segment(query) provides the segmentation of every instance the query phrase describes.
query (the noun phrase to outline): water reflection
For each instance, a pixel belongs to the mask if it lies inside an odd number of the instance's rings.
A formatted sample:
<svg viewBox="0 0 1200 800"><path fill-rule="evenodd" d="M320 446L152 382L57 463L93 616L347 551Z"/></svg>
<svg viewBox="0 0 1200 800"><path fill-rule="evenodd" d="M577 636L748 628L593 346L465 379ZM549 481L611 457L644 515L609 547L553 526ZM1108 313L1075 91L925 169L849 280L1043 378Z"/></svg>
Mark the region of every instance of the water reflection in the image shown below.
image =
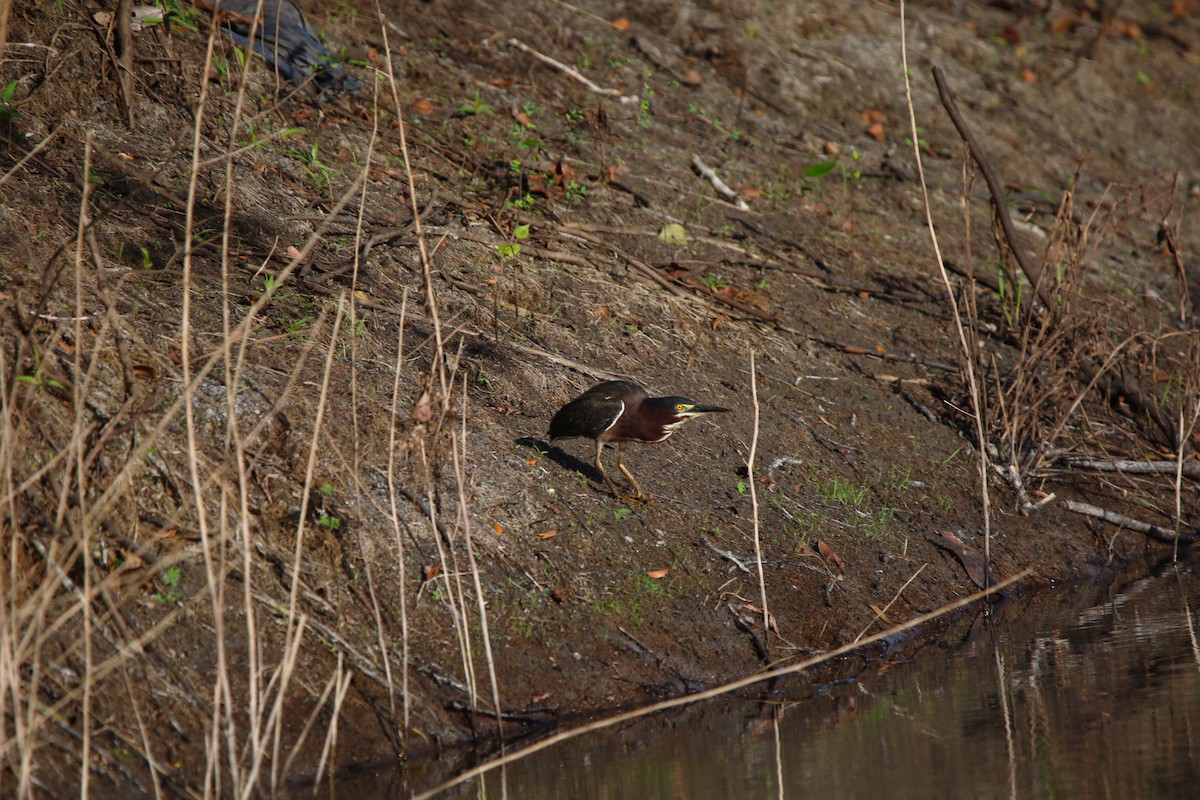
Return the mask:
<svg viewBox="0 0 1200 800"><path fill-rule="evenodd" d="M891 798L1194 797L1200 781L1200 646L1196 643L1200 584L1190 564L1156 576L1112 585L1051 592L1004 607L991 620L980 617L956 631L947 648L925 648L912 660L873 661L856 682L795 701L713 703L571 740L443 793L443 797L576 798L773 798L886 796ZM395 774L338 786L339 795L402 796L404 780ZM422 776L406 775L408 787L428 788L444 777L435 768Z"/></svg>

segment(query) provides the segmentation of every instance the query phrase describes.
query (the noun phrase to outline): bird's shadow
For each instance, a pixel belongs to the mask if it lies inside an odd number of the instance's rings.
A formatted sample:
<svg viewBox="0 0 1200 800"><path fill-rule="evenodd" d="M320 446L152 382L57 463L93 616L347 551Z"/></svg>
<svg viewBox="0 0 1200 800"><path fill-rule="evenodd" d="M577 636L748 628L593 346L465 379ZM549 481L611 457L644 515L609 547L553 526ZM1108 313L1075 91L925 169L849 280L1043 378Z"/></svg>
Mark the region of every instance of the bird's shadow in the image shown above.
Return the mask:
<svg viewBox="0 0 1200 800"><path fill-rule="evenodd" d="M580 459L567 452L560 447L537 437L526 436L517 439L514 443L518 445L531 448L566 470L577 472L598 483L603 484L604 480L592 463Z"/></svg>

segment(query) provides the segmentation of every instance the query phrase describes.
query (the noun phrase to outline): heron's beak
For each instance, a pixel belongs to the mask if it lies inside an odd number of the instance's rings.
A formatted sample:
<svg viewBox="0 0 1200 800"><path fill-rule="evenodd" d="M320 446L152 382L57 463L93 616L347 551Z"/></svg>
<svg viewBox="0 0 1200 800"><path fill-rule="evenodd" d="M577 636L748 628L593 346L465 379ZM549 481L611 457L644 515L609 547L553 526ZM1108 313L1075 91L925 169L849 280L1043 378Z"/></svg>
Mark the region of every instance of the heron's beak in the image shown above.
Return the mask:
<svg viewBox="0 0 1200 800"><path fill-rule="evenodd" d="M731 409L717 406L696 404L678 414L685 419L713 413L719 413L730 412Z"/></svg>

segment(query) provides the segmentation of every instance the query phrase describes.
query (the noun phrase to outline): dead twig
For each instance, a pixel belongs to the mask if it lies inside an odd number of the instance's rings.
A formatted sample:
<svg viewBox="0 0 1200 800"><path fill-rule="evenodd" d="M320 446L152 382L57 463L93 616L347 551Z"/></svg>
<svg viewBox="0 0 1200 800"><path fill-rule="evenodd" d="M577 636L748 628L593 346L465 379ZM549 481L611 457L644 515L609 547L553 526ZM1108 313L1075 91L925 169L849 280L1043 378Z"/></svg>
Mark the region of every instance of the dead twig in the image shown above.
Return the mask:
<svg viewBox="0 0 1200 800"><path fill-rule="evenodd" d="M730 561L740 570L748 574L752 574L752 570L747 566L746 560L738 556L727 550L722 549L717 546L707 537L702 535L701 539L706 546L720 556Z"/></svg>
<svg viewBox="0 0 1200 800"><path fill-rule="evenodd" d="M738 210L749 211L749 206L739 197L736 192L723 182L719 176L710 168L704 164L698 155L693 155L691 164L701 176L708 180L719 194L734 204Z"/></svg>
<svg viewBox="0 0 1200 800"><path fill-rule="evenodd" d="M552 68L561 72L571 79L579 83L595 93L606 96L617 97L622 104L635 104L640 101L637 95L627 96L623 95L620 90L601 87L573 68L558 61L531 48L515 38L508 39L508 44L519 49Z"/></svg>

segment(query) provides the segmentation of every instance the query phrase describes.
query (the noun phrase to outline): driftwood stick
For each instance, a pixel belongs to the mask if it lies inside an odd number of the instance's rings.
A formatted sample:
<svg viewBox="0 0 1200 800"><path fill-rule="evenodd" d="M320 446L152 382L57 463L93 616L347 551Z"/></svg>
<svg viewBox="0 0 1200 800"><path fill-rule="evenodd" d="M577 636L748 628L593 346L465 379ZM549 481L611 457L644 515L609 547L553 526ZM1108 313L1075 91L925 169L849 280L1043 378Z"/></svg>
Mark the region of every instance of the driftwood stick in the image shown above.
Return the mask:
<svg viewBox="0 0 1200 800"><path fill-rule="evenodd" d="M1169 544L1177 543L1187 546L1197 543L1200 539L1196 535L1180 533L1177 538L1175 532L1163 527L1131 518L1106 509L1084 503L1068 500L1066 503L1068 510L1098 519L1139 532L1156 541Z"/></svg>

